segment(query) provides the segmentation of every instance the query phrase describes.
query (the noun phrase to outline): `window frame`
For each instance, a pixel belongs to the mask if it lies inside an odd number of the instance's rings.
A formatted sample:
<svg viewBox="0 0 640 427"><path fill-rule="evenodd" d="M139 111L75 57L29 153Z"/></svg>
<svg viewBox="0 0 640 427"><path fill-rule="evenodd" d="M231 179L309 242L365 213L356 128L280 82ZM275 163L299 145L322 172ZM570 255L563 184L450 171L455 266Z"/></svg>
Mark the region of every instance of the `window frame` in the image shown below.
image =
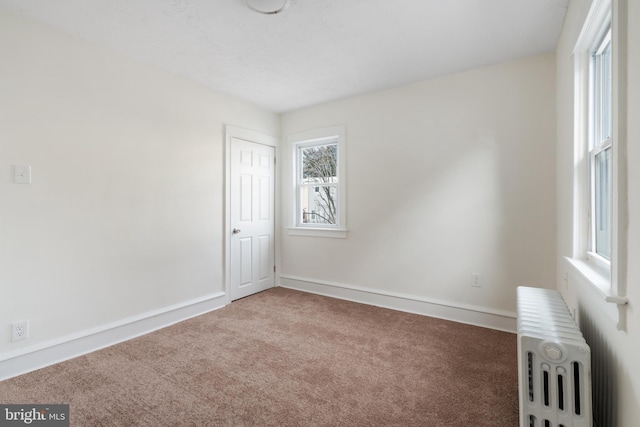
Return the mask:
<svg viewBox="0 0 640 427"><path fill-rule="evenodd" d="M345 156L346 134L346 126L336 126L311 130L289 135L287 139L291 149L292 180L291 191L291 211L288 230L289 235L320 237L347 238L346 219L346 177L345 168L346 160ZM301 223L301 202L300 192L301 186L323 186L316 184L304 184L300 182L302 178L302 162L301 149L316 146L331 145L337 144L336 173L337 177L336 190L336 224Z"/></svg>
<svg viewBox="0 0 640 427"><path fill-rule="evenodd" d="M315 147L324 147L334 145L338 148L339 144L337 135L332 137L322 138L296 143L296 214L295 223L296 227L317 228L340 228L340 213L341 209L340 178L339 168L340 162L339 153L336 153L336 183L304 183L303 170L304 165L303 150ZM335 218L336 224L308 223L303 222L303 210L301 193L303 189L308 189L312 187L332 187L336 188L335 204L336 208ZM316 193L320 190L314 190Z"/></svg>
<svg viewBox="0 0 640 427"><path fill-rule="evenodd" d="M589 141L587 147L589 183L589 203L588 207L589 229L587 259L599 269L610 275L611 265L611 251L613 244L612 223L613 200L609 199L609 259L598 250L597 239L597 230L599 221L597 205L598 204L596 170L597 156L609 149L613 150L613 85L612 81L613 77L611 50L613 45L611 35L611 16L606 19L606 25L590 50L589 73ZM603 81L607 79L611 80L608 97L610 102L607 111L609 124L609 129L605 137L603 131L603 109L607 108L603 104L602 99ZM608 75L603 75L601 57L608 43L610 46ZM613 193L612 177L613 173L613 160L610 156L609 192Z"/></svg>
<svg viewBox="0 0 640 427"><path fill-rule="evenodd" d="M579 281L598 303L599 308L622 330L626 329L626 307L629 301L626 295L627 247L627 151L626 131L627 121L626 109L627 99L627 22L623 4L617 0L594 0L573 50L574 72L574 181L573 254L565 260L586 281ZM591 223L591 188L590 147L593 131L591 82L592 60L608 28L611 29L611 193L611 257L609 262L593 252L590 240L592 236ZM569 286L565 280L565 290Z"/></svg>

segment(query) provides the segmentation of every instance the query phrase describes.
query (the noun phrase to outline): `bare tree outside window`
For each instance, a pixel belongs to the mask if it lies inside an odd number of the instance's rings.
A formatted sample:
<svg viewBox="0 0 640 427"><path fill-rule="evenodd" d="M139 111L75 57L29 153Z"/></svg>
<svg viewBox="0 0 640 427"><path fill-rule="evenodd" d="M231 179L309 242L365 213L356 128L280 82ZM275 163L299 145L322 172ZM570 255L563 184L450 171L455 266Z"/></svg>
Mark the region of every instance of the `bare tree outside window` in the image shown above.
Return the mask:
<svg viewBox="0 0 640 427"><path fill-rule="evenodd" d="M302 223L309 223L333 225L337 224L337 190L338 186L337 165L337 144L322 145L301 147L301 162L302 184L300 188L302 205Z"/></svg>

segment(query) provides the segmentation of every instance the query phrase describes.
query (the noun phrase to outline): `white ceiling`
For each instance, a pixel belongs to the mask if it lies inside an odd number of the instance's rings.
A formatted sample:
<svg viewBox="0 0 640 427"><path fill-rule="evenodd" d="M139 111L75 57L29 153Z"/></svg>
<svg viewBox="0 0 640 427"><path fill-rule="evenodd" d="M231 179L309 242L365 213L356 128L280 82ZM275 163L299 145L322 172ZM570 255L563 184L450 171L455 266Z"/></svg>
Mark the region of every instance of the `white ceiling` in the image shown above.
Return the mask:
<svg viewBox="0 0 640 427"><path fill-rule="evenodd" d="M20 13L82 38L220 91L238 96L272 111L281 112L340 98L406 84L464 70L554 50L569 0L294 0L284 12L276 15L263 15L252 11L240 0L0 0L0 6Z"/></svg>

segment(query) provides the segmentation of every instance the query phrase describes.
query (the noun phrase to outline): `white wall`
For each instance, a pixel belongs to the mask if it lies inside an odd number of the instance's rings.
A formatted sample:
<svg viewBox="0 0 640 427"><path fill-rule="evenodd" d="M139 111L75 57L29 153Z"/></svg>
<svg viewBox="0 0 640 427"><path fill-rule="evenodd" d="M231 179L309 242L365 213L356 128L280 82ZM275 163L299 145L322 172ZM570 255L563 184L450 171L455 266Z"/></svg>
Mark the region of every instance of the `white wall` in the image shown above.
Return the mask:
<svg viewBox="0 0 640 427"><path fill-rule="evenodd" d="M322 284L325 292L345 287L385 294L398 294L409 299L434 301L512 315L515 310L515 290L517 285L553 287L555 282L555 62L553 54L546 54L287 113L282 117L282 135L335 125L346 125L348 239L290 236L282 229L281 236L283 284L296 287L302 282ZM290 173L283 172L283 212L289 212L291 189ZM483 288L471 288L471 272L482 273ZM290 156L284 156L285 170L290 166Z"/></svg>
<svg viewBox="0 0 640 427"><path fill-rule="evenodd" d="M278 136L279 117L238 99L212 91L156 69L138 63L7 12L0 10L0 339L0 359L131 318L219 294L223 291L224 123ZM29 164L33 170L32 185L15 185L10 177L12 164ZM9 322L29 319L31 335L27 341L10 342Z"/></svg>
<svg viewBox="0 0 640 427"><path fill-rule="evenodd" d="M627 288L629 303L627 310L627 331L618 331L614 322L606 316L580 276L572 272L563 257L572 255L573 143L573 59L571 54L591 4L591 0L571 0L557 51L557 104L558 116L557 129L558 259L558 273L557 286L565 295L570 306L576 309L581 326L591 346L595 380L599 385L594 391L596 418L600 425L623 426L636 426L640 417L640 314L638 310L640 303L640 265L637 261L640 257L640 144L640 84L640 2L629 0L621 2L628 4L628 11L624 18L628 20L628 125L627 129L628 145L628 253ZM569 273L568 289L564 286L563 275Z"/></svg>

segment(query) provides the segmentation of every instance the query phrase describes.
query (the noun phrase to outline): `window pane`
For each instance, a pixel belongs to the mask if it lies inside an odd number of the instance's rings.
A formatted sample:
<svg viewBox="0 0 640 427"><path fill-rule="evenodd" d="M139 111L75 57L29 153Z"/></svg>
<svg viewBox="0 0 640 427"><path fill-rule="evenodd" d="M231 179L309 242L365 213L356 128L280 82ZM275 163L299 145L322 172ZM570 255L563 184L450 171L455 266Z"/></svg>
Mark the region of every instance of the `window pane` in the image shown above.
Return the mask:
<svg viewBox="0 0 640 427"><path fill-rule="evenodd" d="M594 56L594 94L594 139L592 142L592 147L596 147L601 143L611 137L612 131L612 76L611 45L610 36L606 36Z"/></svg>
<svg viewBox="0 0 640 427"><path fill-rule="evenodd" d="M337 144L315 146L301 148L302 160L302 184L321 183L337 183Z"/></svg>
<svg viewBox="0 0 640 427"><path fill-rule="evenodd" d="M333 225L337 224L337 187L334 185L317 185L313 186L302 186L299 191L301 215L299 219L301 224Z"/></svg>
<svg viewBox="0 0 640 427"><path fill-rule="evenodd" d="M601 141L608 139L612 135L611 128L612 97L611 62L611 44L609 40L601 54L601 73L602 71L601 79L603 87L602 90L602 98Z"/></svg>
<svg viewBox="0 0 640 427"><path fill-rule="evenodd" d="M595 171L595 198L594 202L595 212L595 252L605 258L610 260L611 252L611 207L612 203L611 190L611 147L596 154L594 167Z"/></svg>

